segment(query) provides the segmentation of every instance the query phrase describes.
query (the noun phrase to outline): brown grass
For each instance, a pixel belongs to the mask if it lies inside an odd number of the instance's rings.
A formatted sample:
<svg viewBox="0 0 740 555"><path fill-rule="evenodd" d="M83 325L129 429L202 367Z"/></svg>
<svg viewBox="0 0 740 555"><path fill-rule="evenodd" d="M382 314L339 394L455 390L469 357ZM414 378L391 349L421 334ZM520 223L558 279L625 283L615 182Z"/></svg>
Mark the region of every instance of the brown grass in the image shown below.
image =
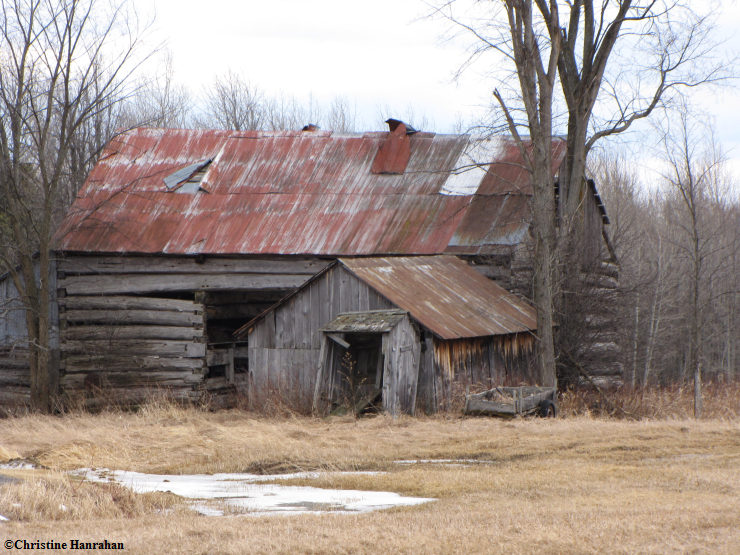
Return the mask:
<svg viewBox="0 0 740 555"><path fill-rule="evenodd" d="M210 412L160 402L135 413L110 411L93 416L81 413L58 417L26 416L0 420L0 453L34 459L50 471L0 471L26 480L0 487L0 513L14 520L0 524L0 538L44 538L124 541L128 553L172 552L183 553L355 553L359 552L440 553L466 552L653 553L677 552L736 553L740 550L740 423L727 416L697 421L677 416L661 420L618 420L581 416L554 419L420 418L258 418L241 411ZM287 482L318 486L395 491L404 494L438 498L433 504L358 515L335 514L268 517L202 517L182 508L172 495L139 496L115 486L79 483L60 472L85 466L163 473L332 469L386 471L380 475L324 475L318 479ZM423 465L399 466L394 459L474 458L482 463L468 466Z"/></svg>
<svg viewBox="0 0 740 555"><path fill-rule="evenodd" d="M560 402L561 414L568 416L578 415L635 419L675 419L692 418L694 414L693 384L631 389L625 388L615 391L608 391L603 395L598 394L595 390L586 388L568 391L561 396ZM711 419L716 418L722 419L726 418L735 419L740 418L740 382L708 382L703 385L703 406L702 417Z"/></svg>
<svg viewBox="0 0 740 555"><path fill-rule="evenodd" d="M88 520L104 518L133 518L169 510L184 505L181 499L171 494L153 493L138 495L122 485L112 483L94 484L71 478L68 474L56 471L44 471L31 473L26 471L22 473L15 473L20 482L0 486L0 506L5 517L14 520L35 522L42 521L71 520Z"/></svg>

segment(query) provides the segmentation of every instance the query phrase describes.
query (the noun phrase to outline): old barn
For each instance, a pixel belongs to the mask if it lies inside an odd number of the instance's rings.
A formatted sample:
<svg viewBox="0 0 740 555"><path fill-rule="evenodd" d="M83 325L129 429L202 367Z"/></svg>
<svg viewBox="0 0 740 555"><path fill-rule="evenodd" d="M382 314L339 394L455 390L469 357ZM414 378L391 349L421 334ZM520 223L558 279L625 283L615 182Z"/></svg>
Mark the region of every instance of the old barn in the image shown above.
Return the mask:
<svg viewBox="0 0 740 555"><path fill-rule="evenodd" d="M532 307L488 279L454 256L342 258L237 332L238 337L248 335L250 368L250 403L258 407L279 396L289 405L322 412L348 404L359 410L371 405L393 413L433 412L452 403L452 389L474 384L528 383L537 314Z"/></svg>
<svg viewBox="0 0 740 555"><path fill-rule="evenodd" d="M389 120L389 131L358 134L338 134L313 128L292 132L138 129L117 136L105 149L58 231L51 280L55 294L51 335L52 379L61 400L79 398L90 404L140 400L155 390L165 390L176 398L193 399L224 394L248 387L251 375L264 370L250 357L248 337L235 342L233 332L341 258L455 255L504 288L528 297L531 281L530 216L531 185L517 146L506 137L484 138L416 132L396 120ZM29 395L23 310L4 310L0 334L0 402L7 406L26 403ZM593 186L583 205L588 214L582 232L588 252L606 260L603 207ZM0 279L1 306L19 308L17 294L8 278ZM555 139L554 180L564 152L563 141ZM618 376L618 368L600 364L594 371ZM427 325L398 304L421 331Z"/></svg>

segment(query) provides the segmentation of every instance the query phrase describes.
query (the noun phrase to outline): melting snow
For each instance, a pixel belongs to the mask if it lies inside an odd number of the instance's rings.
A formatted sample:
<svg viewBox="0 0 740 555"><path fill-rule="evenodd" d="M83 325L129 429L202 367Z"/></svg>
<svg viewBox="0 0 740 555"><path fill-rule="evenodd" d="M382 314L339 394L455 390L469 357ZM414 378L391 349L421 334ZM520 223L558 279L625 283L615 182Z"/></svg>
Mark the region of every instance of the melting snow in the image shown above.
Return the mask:
<svg viewBox="0 0 740 555"><path fill-rule="evenodd" d="M239 512L244 511L254 515L338 512L360 513L400 506L416 505L435 500L430 498L407 497L391 492L348 490L337 490L300 486L288 486L259 483L281 479L302 478L318 478L321 473L313 472L271 475L234 474L194 475L158 475L124 471L112 471L104 469L80 469L73 473L90 481L99 482L116 482L128 487L137 493L156 492L169 492L185 498L199 500L190 506L199 513L209 516L221 516L230 509ZM341 474L359 474L355 473L336 473Z"/></svg>
<svg viewBox="0 0 740 555"><path fill-rule="evenodd" d="M437 464L453 466L468 466L476 464L494 464L494 461L489 460L467 459L415 459L411 460L397 460L393 463L403 465L424 464Z"/></svg>

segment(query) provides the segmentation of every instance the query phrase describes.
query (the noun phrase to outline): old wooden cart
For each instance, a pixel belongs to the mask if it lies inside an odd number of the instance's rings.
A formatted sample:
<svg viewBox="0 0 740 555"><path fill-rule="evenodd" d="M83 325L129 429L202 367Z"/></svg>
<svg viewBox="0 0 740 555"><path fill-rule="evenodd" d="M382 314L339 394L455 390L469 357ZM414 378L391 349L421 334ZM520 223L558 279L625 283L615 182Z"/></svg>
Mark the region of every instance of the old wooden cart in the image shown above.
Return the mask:
<svg viewBox="0 0 740 555"><path fill-rule="evenodd" d="M510 417L522 415L535 414L545 417L553 417L557 415L557 391L555 387L521 386L519 387L497 387L481 393L466 395L465 414Z"/></svg>

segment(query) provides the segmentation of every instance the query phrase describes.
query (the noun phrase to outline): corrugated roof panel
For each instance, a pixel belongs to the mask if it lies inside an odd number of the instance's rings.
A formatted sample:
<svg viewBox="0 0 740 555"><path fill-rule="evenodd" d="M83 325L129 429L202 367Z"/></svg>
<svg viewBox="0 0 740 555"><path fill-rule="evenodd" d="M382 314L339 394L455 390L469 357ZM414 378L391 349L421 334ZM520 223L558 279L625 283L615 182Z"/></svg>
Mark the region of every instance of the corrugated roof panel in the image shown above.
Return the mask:
<svg viewBox="0 0 740 555"><path fill-rule="evenodd" d="M398 307L409 312L414 319L443 339L455 339L527 332L536 329L536 313L534 308L480 274L458 258L451 256L420 256L412 257L354 258L341 258L340 262L359 279L380 293Z"/></svg>
<svg viewBox="0 0 740 555"><path fill-rule="evenodd" d="M239 132L229 131L137 129L116 138L106 148L57 235L58 249L71 251L160 253L372 255L377 254L436 254L450 250L473 253L498 240L507 244L523 233L529 222L528 208L518 205L517 212L503 217L488 197L504 191L526 188L528 174L506 170L516 153L507 146L501 172L495 160L474 194L440 194L468 142L468 136L419 133L409 136L411 155L404 175L375 175L370 170L375 156L387 133L367 133L363 135L333 135L329 132ZM208 190L182 196L168 191L162 179L187 166L212 157L202 187Z"/></svg>

